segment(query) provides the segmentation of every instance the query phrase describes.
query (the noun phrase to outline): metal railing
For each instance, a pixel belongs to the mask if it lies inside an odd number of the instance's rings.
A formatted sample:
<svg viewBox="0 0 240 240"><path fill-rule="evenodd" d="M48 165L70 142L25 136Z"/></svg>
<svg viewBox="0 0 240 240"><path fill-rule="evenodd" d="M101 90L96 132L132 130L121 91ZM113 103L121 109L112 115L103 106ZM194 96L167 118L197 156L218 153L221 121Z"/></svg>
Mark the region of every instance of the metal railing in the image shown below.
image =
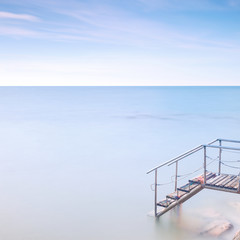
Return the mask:
<svg viewBox="0 0 240 240"><path fill-rule="evenodd" d="M169 166L173 164L176 164L175 169L175 188L174 186L175 191L177 190L178 174L178 162L187 157L203 149L204 153L204 181L203 186L207 185L206 184L206 178L207 168L206 170L207 164L207 148L215 148L219 149L219 153L218 157L219 159L218 170L218 174L221 174L222 156L222 149L232 150L236 151L240 151L240 148L231 147L223 146L222 145L223 142L238 143L240 143L240 141L236 140L222 139L217 139L205 145L200 145L176 157L166 162L165 162L158 166L148 171L147 174L154 172L155 174L155 178L154 189L155 193L154 204L154 210L156 218L158 216L157 209L157 202L158 204L157 195L157 189L158 185L157 181L158 177L158 169L163 167L164 166ZM211 145L215 143L218 141L219 145ZM240 183L239 185L239 192L240 190Z"/></svg>

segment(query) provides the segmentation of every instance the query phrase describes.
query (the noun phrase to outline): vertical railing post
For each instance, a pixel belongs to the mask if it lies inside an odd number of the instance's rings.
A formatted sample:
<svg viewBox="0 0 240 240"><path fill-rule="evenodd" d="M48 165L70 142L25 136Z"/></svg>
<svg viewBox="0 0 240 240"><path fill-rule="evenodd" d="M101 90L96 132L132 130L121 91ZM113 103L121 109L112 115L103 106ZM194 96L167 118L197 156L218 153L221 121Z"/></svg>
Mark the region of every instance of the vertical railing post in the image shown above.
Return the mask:
<svg viewBox="0 0 240 240"><path fill-rule="evenodd" d="M206 152L206 146L204 146L204 187L206 184L206 170L207 172L206 167L206 157L207 159Z"/></svg>
<svg viewBox="0 0 240 240"><path fill-rule="evenodd" d="M155 209L154 207L155 213L155 217L157 217L157 169L155 169L155 198L154 203L155 201Z"/></svg>
<svg viewBox="0 0 240 240"><path fill-rule="evenodd" d="M176 161L176 166L175 179L175 191L177 191L177 186L178 172L178 161Z"/></svg>
<svg viewBox="0 0 240 240"><path fill-rule="evenodd" d="M238 189L238 193L240 193L240 176L239 178L239 182Z"/></svg>
<svg viewBox="0 0 240 240"><path fill-rule="evenodd" d="M222 150L223 149L219 148L219 169L218 173L220 176L221 172L221 164L222 154ZM223 141L219 140L219 146L222 146L222 142Z"/></svg>

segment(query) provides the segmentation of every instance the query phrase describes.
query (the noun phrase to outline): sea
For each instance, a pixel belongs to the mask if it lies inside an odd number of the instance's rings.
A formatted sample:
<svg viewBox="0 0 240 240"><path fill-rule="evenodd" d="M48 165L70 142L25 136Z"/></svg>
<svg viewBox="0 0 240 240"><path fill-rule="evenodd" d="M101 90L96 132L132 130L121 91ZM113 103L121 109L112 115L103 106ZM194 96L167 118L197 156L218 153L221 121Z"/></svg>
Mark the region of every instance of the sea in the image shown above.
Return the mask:
<svg viewBox="0 0 240 240"><path fill-rule="evenodd" d="M201 144L206 144L217 138L240 140L240 87L0 87L0 239L9 240L145 240L217 239L206 233L207 225L214 219L226 220L231 223L231 229L221 235L218 239L232 239L236 231L240 230L240 195L212 190L203 190L186 202L157 219L152 216L154 205L154 174L145 174L151 169ZM201 151L179 162L179 179L178 186L185 184L190 179L203 173L203 155ZM163 199L168 194L174 191L174 183L175 165L161 167L158 171L158 200ZM223 151L221 156L233 167L222 166L222 172L239 174L239 152ZM207 152L208 170L217 172L219 149L211 149ZM240 144L233 144L236 148Z"/></svg>

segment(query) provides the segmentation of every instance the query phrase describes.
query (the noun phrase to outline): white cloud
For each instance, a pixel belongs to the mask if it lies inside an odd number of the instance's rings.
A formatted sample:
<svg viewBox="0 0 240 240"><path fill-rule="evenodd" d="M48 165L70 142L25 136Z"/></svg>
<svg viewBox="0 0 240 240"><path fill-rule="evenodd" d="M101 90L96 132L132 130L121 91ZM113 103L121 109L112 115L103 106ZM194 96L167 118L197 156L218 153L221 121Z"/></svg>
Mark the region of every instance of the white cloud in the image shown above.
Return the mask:
<svg viewBox="0 0 240 240"><path fill-rule="evenodd" d="M22 28L8 26L6 27L1 27L0 25L0 35L16 36L27 37L40 37L40 33L35 31L30 30Z"/></svg>
<svg viewBox="0 0 240 240"><path fill-rule="evenodd" d="M227 51L238 50L240 49L239 44L229 39L223 40L215 39L212 35L211 30L208 36L205 32L204 36L199 29L199 33L194 33L187 31L179 30L165 23L137 16L133 14L108 7L96 7L91 9L83 8L81 10L67 11L62 11L58 13L71 17L79 22L74 29L71 25L64 33L64 38L67 39L77 40L83 38L98 42L102 42L133 46L138 47L142 47L145 49L162 49L170 46L179 49L187 48L192 49L217 49Z"/></svg>
<svg viewBox="0 0 240 240"><path fill-rule="evenodd" d="M34 21L39 21L39 18L36 17L31 15L25 14L19 14L8 12L0 12L0 18L13 19L19 20Z"/></svg>
<svg viewBox="0 0 240 240"><path fill-rule="evenodd" d="M181 10L179 11L186 10L190 11L193 10L203 11L208 10L213 10L215 11L222 10L230 5L229 4L227 0L217 2L209 0L200 0L202 1L196 0L170 0L172 1L166 0L137 0L145 7L146 7L150 10L162 9L167 10L172 10L176 11ZM231 1L239 1L237 0L228 0Z"/></svg>
<svg viewBox="0 0 240 240"><path fill-rule="evenodd" d="M170 46L179 49L217 49L227 51L239 50L239 45L226 39L221 41L217 40L210 35L205 36L201 36L201 32L193 34L187 31L184 32L161 22L139 16L131 12L118 9L108 6L90 5L92 6L83 6L79 9L69 10L56 10L57 14L62 14L63 18L70 17L71 21L62 22L61 20L57 22L41 22L41 24L33 27L26 25L21 25L13 23L0 26L0 35L6 35L16 37L47 39L53 41L62 41L69 42L74 41L78 42L105 43L116 45L120 45L133 46L138 48L151 49L163 49ZM16 14L8 12L0 12L0 18L4 18L23 19L31 21L38 18L30 15Z"/></svg>

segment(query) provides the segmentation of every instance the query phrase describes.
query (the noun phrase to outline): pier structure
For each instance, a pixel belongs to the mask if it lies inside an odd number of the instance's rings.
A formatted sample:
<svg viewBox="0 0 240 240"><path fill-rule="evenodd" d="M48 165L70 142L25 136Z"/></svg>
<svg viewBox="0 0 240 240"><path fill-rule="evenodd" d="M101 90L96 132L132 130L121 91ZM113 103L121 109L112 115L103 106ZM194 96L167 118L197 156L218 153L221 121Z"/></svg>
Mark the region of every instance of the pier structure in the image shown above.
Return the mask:
<svg viewBox="0 0 240 240"><path fill-rule="evenodd" d="M234 162L238 162L239 166L231 166L225 163L222 158L222 151L225 150L240 153L240 147L231 146L234 144L240 144L240 141L236 140L222 139L217 139L207 144L200 145L152 169L147 172L147 174L154 173L154 177L155 181L153 185L154 185L154 214L156 218L161 216L176 206L186 201L195 195L199 192L204 189L208 189L233 193L240 194L240 172L236 175L237 174L222 173L222 167L223 165L240 170L240 159ZM203 165L201 168L202 173L190 179L182 186L178 186L179 174L179 165L183 159L184 159L195 153L201 151L203 152L201 159ZM165 198L159 201L158 198L158 187L162 184L158 184L158 174L159 170L165 166L170 166L175 164L174 187L174 191L167 194ZM208 171L207 167L209 166L207 153L210 149L217 149L218 153L217 158L212 160L217 162L217 167L216 171ZM228 143L228 146L227 146L223 143Z"/></svg>

